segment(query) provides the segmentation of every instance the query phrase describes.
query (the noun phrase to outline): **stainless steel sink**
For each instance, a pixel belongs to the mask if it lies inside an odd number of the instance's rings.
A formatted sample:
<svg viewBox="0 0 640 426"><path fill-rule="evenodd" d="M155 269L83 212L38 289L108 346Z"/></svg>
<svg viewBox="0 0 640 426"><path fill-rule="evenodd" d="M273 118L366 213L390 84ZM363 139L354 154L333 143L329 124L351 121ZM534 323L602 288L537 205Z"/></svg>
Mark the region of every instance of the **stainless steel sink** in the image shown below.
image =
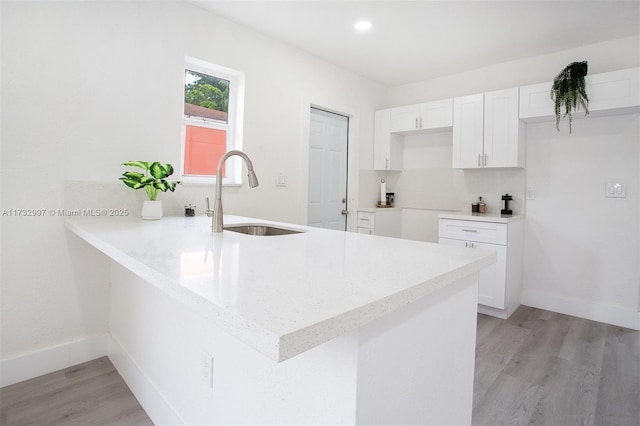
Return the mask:
<svg viewBox="0 0 640 426"><path fill-rule="evenodd" d="M306 232L304 230L300 230L280 227L263 224L236 224L234 225L225 225L223 229L226 231L230 231L256 236L273 236L295 234Z"/></svg>

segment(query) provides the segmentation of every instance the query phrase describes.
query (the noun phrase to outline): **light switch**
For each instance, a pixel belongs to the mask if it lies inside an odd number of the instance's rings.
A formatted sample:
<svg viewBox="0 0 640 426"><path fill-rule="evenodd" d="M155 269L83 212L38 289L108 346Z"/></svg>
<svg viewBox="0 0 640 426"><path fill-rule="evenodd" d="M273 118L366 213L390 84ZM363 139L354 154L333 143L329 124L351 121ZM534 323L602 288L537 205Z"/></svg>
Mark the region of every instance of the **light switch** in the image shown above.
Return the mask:
<svg viewBox="0 0 640 426"><path fill-rule="evenodd" d="M606 183L605 188L605 196L612 198L626 198L626 184L622 183Z"/></svg>
<svg viewBox="0 0 640 426"><path fill-rule="evenodd" d="M286 175L281 173L276 176L276 186L279 187L284 187L287 185L286 180Z"/></svg>

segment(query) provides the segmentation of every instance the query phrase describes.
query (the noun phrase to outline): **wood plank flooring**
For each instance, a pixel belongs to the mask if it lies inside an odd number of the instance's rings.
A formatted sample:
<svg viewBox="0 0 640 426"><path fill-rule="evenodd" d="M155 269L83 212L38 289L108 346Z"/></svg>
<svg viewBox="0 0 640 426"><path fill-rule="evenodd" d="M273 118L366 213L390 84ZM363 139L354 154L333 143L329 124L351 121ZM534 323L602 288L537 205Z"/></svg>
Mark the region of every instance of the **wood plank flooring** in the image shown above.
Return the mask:
<svg viewBox="0 0 640 426"><path fill-rule="evenodd" d="M522 306L506 321L483 315L478 316L473 419L473 425L545 425L556 426L595 425L640 426L640 332L533 308Z"/></svg>
<svg viewBox="0 0 640 426"><path fill-rule="evenodd" d="M479 314L478 319L473 417L473 425L609 426L640 426L640 332L532 308L522 306L506 321ZM154 425L107 358L101 358L83 364L0 389L0 425Z"/></svg>
<svg viewBox="0 0 640 426"><path fill-rule="evenodd" d="M128 425L145 426L153 424L108 358L105 357L45 375L0 389L0 425L80 425L84 426L101 425Z"/></svg>

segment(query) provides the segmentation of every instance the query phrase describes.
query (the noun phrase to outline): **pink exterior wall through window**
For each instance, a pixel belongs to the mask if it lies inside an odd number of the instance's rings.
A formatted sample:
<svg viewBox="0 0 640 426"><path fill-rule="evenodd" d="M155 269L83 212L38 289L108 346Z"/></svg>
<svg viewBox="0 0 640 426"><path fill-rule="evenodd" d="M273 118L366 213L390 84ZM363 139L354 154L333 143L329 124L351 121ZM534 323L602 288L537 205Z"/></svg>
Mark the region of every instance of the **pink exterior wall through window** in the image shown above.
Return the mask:
<svg viewBox="0 0 640 426"><path fill-rule="evenodd" d="M188 125L186 124L184 168L186 175L215 175L219 159L223 156L226 151L226 131L224 130ZM222 176L226 176L226 170L224 165L222 171Z"/></svg>

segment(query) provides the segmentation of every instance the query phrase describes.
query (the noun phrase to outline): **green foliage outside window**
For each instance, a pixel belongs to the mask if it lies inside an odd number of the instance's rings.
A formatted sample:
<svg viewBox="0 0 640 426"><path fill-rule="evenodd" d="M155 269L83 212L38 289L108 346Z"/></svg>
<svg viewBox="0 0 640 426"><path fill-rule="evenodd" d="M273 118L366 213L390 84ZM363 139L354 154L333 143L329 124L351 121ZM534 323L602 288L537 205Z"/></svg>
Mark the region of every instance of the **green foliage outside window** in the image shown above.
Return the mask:
<svg viewBox="0 0 640 426"><path fill-rule="evenodd" d="M187 103L200 106L217 111L228 112L229 92L229 81L221 79L208 75L189 70L186 70L185 99L183 100Z"/></svg>

